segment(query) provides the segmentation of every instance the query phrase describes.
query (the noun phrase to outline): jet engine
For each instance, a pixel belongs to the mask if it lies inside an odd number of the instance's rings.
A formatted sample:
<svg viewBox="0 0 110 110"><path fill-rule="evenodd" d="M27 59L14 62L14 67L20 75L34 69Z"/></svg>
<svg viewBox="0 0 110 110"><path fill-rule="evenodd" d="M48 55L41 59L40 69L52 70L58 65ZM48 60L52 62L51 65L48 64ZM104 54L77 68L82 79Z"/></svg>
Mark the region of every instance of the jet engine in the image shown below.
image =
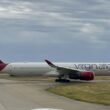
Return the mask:
<svg viewBox="0 0 110 110"><path fill-rule="evenodd" d="M80 72L80 80L93 80L95 76L95 73L93 72L88 72L90 71L86 72Z"/></svg>
<svg viewBox="0 0 110 110"><path fill-rule="evenodd" d="M84 72L79 72L72 74L74 73L69 74L69 78L71 79L75 79L86 80L93 80L95 76L95 73L93 72L86 71Z"/></svg>

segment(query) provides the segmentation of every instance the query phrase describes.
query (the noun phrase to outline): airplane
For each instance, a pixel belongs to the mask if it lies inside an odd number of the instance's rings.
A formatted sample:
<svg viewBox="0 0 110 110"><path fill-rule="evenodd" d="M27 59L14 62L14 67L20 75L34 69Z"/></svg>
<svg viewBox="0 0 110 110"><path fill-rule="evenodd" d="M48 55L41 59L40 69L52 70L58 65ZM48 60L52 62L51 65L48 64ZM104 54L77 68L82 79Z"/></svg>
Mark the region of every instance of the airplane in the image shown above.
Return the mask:
<svg viewBox="0 0 110 110"><path fill-rule="evenodd" d="M0 60L0 73L7 73L11 76L24 75L26 76L27 75L33 76L31 75L42 76L54 76L59 77L56 80L56 82L68 82L72 79L84 80L89 81L94 79L96 75L97 76L110 76L110 63L54 63L54 64L50 61L49 60L45 60L46 63L40 62L24 62L8 63L4 63L4 62Z"/></svg>

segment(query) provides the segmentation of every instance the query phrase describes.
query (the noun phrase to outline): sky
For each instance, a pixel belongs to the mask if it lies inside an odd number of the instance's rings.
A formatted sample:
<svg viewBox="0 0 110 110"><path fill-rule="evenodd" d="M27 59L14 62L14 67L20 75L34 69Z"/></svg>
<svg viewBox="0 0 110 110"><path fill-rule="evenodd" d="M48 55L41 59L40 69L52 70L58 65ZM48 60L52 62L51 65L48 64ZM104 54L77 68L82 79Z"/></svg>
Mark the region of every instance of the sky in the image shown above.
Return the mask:
<svg viewBox="0 0 110 110"><path fill-rule="evenodd" d="M36 62L38 61L43 62L45 58L52 61L61 62L110 62L110 0L0 0L0 59L6 62L27 61L32 61Z"/></svg>

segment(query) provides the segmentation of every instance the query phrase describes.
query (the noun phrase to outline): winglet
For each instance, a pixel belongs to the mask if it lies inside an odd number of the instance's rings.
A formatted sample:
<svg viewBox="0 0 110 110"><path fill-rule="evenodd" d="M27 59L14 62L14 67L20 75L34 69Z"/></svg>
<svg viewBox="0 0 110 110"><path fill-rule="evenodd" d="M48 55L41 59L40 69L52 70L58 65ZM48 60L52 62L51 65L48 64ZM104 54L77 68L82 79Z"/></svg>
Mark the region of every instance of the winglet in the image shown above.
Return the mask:
<svg viewBox="0 0 110 110"><path fill-rule="evenodd" d="M54 68L56 68L56 67L53 63L48 60L45 60L46 63L50 66Z"/></svg>

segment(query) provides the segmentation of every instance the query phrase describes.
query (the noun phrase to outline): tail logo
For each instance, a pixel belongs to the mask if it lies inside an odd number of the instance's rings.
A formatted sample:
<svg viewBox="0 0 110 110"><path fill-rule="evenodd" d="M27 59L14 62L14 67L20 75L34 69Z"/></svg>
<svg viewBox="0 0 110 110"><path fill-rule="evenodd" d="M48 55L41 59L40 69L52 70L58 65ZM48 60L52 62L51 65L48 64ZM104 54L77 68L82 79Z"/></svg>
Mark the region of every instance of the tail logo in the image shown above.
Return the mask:
<svg viewBox="0 0 110 110"><path fill-rule="evenodd" d="M0 71L1 71L9 64L7 64L0 60Z"/></svg>

